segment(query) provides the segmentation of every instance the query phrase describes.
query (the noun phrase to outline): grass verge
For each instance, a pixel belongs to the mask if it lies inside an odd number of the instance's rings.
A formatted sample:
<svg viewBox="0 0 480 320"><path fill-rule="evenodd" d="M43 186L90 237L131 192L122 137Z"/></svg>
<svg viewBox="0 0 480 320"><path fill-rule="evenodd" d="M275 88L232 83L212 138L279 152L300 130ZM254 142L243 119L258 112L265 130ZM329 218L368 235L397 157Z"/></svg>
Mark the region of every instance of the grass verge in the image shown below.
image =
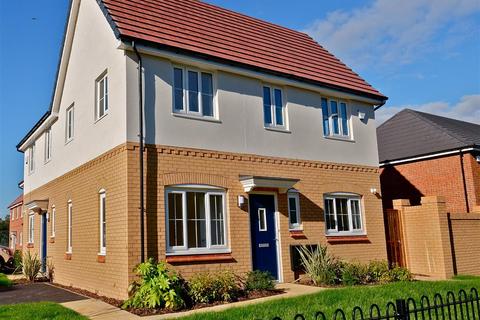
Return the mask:
<svg viewBox="0 0 480 320"><path fill-rule="evenodd" d="M387 303L396 299L412 297L417 301L424 295L429 296L432 300L435 293L441 293L444 297L449 290L457 294L460 289L469 290L473 287L480 291L480 277L464 276L459 276L452 280L446 281L426 281L402 282L373 286L346 287L337 289L327 289L321 292L311 295L282 299L244 307L233 308L222 312L202 313L182 318L190 320L251 319L273 319L276 315L285 320L292 320L296 314L303 314L307 320L314 319L315 312L323 311L329 320L337 308L343 309L346 314L351 314L354 306L360 306L364 311L368 311L371 304L376 303L384 310Z"/></svg>
<svg viewBox="0 0 480 320"><path fill-rule="evenodd" d="M0 319L19 320L29 319L30 320L39 320L43 319L56 320L86 320L87 318L75 312L56 303L48 302L39 302L35 303L31 303L7 305L0 305Z"/></svg>

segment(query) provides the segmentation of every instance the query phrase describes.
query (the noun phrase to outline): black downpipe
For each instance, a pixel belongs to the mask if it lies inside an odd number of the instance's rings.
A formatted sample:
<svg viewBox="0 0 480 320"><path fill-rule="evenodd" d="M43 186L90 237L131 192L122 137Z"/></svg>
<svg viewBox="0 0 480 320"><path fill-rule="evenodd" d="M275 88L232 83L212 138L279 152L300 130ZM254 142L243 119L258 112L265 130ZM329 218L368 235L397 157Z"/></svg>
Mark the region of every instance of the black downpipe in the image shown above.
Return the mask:
<svg viewBox="0 0 480 320"><path fill-rule="evenodd" d="M137 57L138 61L138 84L139 106L139 146L140 144L139 151L140 179L140 230L141 258L140 260L142 264L145 260L144 235L144 214L145 210L144 205L144 138L143 129L144 125L143 120L143 91L142 68L142 60L140 55L137 49L134 40L132 43L133 49Z"/></svg>
<svg viewBox="0 0 480 320"><path fill-rule="evenodd" d="M463 164L464 155L462 150L460 150L460 162L462 177L463 186L465 198L465 202L467 214L468 213L470 212L469 204L468 193L465 176L464 163Z"/></svg>

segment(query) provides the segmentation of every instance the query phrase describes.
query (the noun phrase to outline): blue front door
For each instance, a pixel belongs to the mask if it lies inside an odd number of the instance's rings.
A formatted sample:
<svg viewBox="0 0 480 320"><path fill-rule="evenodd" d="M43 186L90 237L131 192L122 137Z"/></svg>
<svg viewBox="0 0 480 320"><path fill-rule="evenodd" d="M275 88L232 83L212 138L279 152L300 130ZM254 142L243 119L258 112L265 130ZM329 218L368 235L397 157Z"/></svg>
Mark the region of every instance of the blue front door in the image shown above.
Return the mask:
<svg viewBox="0 0 480 320"><path fill-rule="evenodd" d="M253 268L255 270L268 271L278 280L278 270L276 232L275 213L275 200L273 195L263 195L251 194L249 197L251 231L252 248Z"/></svg>

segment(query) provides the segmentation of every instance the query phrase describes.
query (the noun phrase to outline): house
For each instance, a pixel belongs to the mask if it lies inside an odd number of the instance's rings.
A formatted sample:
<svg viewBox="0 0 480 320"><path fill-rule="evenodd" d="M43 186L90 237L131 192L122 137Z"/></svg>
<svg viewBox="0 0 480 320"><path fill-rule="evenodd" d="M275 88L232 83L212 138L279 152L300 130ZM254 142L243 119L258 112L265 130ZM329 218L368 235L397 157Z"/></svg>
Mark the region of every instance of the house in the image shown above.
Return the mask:
<svg viewBox="0 0 480 320"><path fill-rule="evenodd" d="M23 238L23 194L21 194L8 206L10 219L9 226L9 247L13 250L22 250Z"/></svg>
<svg viewBox="0 0 480 320"><path fill-rule="evenodd" d="M55 281L119 299L127 297L127 287L135 277L131 269L148 257L165 260L186 278L197 272L229 268L240 274L256 269L270 271L279 282L293 281L295 276L292 254L300 244L328 243L333 253L345 259L363 261L386 258L382 205L375 191L380 189L374 108L388 99L307 35L198 1L116 1L72 0L51 107L18 145L18 150L25 153L25 201L24 246L40 255L44 264L48 256L55 267Z"/></svg>
<svg viewBox="0 0 480 320"><path fill-rule="evenodd" d="M404 109L377 128L383 203L385 209L392 209L392 199L408 199L412 205L420 205L420 198L424 196L441 196L445 198L448 212L456 213L465 212L472 212L475 207L480 205L480 125L408 109Z"/></svg>

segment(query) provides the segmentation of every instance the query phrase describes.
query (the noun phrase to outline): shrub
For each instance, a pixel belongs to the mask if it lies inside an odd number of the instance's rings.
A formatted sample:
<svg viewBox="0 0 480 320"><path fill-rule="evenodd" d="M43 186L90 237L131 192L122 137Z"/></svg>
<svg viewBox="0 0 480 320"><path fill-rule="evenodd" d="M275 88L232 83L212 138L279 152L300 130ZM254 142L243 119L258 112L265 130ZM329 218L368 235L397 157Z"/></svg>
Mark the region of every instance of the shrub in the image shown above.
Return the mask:
<svg viewBox="0 0 480 320"><path fill-rule="evenodd" d="M410 271L406 268L396 266L389 270L389 282L408 281L412 281L412 275Z"/></svg>
<svg viewBox="0 0 480 320"><path fill-rule="evenodd" d="M248 273L246 278L245 285L245 290L249 292L254 291L266 291L275 289L274 277L268 272L256 270L257 271L252 271Z"/></svg>
<svg viewBox="0 0 480 320"><path fill-rule="evenodd" d="M189 293L192 299L196 303L209 303L218 301L229 302L238 298L241 292L235 274L231 271L226 270L221 272L211 273L207 272L199 273L192 277L189 283Z"/></svg>
<svg viewBox="0 0 480 320"><path fill-rule="evenodd" d="M382 261L374 260L369 262L368 267L368 282L374 283L381 282L382 278L386 276L385 275L389 273L389 266L387 261Z"/></svg>
<svg viewBox="0 0 480 320"><path fill-rule="evenodd" d="M0 288L7 288L11 286L12 285L12 281L9 279L8 279L6 275L2 273L0 273Z"/></svg>
<svg viewBox="0 0 480 320"><path fill-rule="evenodd" d="M359 263L345 263L342 272L342 282L346 285L357 285L364 284L368 283L368 268L366 265Z"/></svg>
<svg viewBox="0 0 480 320"><path fill-rule="evenodd" d="M23 257L21 265L23 275L24 275L28 280L33 282L37 277L41 269L41 263L39 259L38 258L37 254L31 255L30 251L26 251L26 252Z"/></svg>
<svg viewBox="0 0 480 320"><path fill-rule="evenodd" d="M156 263L151 257L148 261L140 264L135 268L135 272L140 276L140 282L133 282L129 290L131 294L130 298L123 304L123 308L165 308L173 310L177 310L185 306L183 296L185 291L182 279L175 273L169 270L164 262Z"/></svg>
<svg viewBox="0 0 480 320"><path fill-rule="evenodd" d="M52 259L48 259L47 262L47 263L48 281L53 282L54 277L54 273L55 267L53 262Z"/></svg>
<svg viewBox="0 0 480 320"><path fill-rule="evenodd" d="M338 270L339 264L336 258L327 252L327 247L320 244L314 249L309 246L302 245L299 249L300 257L302 263L305 269L306 273L311 279L315 285L330 285L335 284L338 280Z"/></svg>
<svg viewBox="0 0 480 320"><path fill-rule="evenodd" d="M22 264L22 251L18 250L15 250L14 255L14 268L17 269L17 268L20 269Z"/></svg>

